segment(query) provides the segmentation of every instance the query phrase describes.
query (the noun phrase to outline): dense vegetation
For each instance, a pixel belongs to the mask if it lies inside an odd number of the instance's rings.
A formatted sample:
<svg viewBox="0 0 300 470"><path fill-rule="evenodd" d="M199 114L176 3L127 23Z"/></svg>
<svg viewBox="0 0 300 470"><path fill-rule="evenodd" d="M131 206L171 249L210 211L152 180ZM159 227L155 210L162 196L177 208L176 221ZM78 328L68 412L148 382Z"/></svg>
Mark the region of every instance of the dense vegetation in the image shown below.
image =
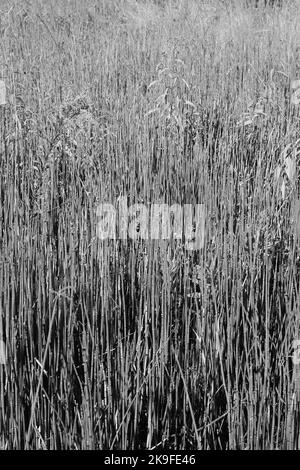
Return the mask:
<svg viewBox="0 0 300 470"><path fill-rule="evenodd" d="M7 347L0 368L0 447L7 449L141 449L247 449L299 448L298 368L293 360L293 341L298 340L299 312L299 240L297 171L299 143L298 85L300 62L299 4L287 1L281 8L230 1L203 1L57 0L4 0L0 6L0 78L7 86L7 104L0 107L0 338ZM188 252L181 240L98 240L96 207L103 202L115 205L125 195L129 203L205 204L205 248Z"/></svg>

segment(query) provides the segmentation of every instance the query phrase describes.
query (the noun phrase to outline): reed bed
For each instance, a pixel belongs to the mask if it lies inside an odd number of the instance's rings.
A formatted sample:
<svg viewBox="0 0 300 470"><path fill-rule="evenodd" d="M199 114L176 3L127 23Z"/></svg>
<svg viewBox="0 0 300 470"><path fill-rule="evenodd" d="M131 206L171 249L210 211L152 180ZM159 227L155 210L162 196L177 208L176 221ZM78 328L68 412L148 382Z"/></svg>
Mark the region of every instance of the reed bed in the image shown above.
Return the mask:
<svg viewBox="0 0 300 470"><path fill-rule="evenodd" d="M299 122L297 89L290 84L299 78L300 59L299 8L296 2L287 2L280 8L248 5L233 1L185 2L62 0L20 2L16 0L0 3L0 79L6 84L6 104L0 106L0 448L7 449L299 449L299 394L298 367L293 348L299 337L299 293L298 154ZM188 252L181 240L98 240L96 207L101 203L116 204L125 195L129 203L204 204L206 211L204 248Z"/></svg>

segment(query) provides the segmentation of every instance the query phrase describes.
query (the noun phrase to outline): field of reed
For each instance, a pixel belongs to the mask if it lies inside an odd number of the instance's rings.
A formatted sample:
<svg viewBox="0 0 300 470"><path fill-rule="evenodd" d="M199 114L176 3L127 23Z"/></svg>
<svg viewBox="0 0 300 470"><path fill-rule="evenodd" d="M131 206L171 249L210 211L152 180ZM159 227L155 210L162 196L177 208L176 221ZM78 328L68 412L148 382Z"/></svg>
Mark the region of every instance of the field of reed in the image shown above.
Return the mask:
<svg viewBox="0 0 300 470"><path fill-rule="evenodd" d="M289 0L280 7L241 1L148 0L3 0L0 4L0 449L299 449L299 264L300 209L298 179L300 144L300 4ZM204 246L191 252L179 239L98 239L97 234L97 206L106 202L115 206L125 196L129 204L202 204L206 208Z"/></svg>

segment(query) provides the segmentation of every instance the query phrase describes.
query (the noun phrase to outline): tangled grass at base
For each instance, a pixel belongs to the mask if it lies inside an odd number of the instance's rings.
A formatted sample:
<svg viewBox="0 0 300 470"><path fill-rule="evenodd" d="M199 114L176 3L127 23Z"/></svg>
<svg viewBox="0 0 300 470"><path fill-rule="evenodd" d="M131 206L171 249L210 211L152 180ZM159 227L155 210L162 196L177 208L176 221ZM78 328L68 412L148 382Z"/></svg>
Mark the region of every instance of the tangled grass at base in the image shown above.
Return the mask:
<svg viewBox="0 0 300 470"><path fill-rule="evenodd" d="M194 1L74 0L27 1L5 0L0 5L0 80L7 90L0 104L0 443L2 449L299 449L299 364L293 360L293 343L299 339L299 155L300 124L297 81L300 77L299 2L287 2L280 8L246 6L235 1ZM99 203L115 204L126 193L129 203L204 204L207 212L204 249L188 253L179 240L98 240L96 234L96 208Z"/></svg>

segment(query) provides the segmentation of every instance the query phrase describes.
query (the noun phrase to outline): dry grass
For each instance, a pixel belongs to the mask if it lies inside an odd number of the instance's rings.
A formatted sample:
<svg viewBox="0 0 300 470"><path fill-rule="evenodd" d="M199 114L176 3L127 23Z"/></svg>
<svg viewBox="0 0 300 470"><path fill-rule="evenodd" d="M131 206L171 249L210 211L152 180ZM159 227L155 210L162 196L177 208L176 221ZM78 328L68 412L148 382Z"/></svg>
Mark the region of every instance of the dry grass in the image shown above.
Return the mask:
<svg viewBox="0 0 300 470"><path fill-rule="evenodd" d="M298 405L298 368L292 364L292 343L298 336L299 288L299 243L295 229L298 218L292 210L299 195L295 173L299 132L298 105L291 105L290 81L299 78L300 10L291 2L280 10L246 8L237 2L172 2L164 7L159 2L52 0L48 2L1 2L0 29L0 77L7 85L7 104L0 107L0 340L6 344L6 359L0 367L0 444L1 448L60 449L135 449L139 448L210 449L250 449L299 448L299 432L296 421ZM179 241L101 241L96 238L96 207L101 201L115 204L122 195L128 195L128 202L204 203L207 211L205 248L195 253L187 252Z"/></svg>

